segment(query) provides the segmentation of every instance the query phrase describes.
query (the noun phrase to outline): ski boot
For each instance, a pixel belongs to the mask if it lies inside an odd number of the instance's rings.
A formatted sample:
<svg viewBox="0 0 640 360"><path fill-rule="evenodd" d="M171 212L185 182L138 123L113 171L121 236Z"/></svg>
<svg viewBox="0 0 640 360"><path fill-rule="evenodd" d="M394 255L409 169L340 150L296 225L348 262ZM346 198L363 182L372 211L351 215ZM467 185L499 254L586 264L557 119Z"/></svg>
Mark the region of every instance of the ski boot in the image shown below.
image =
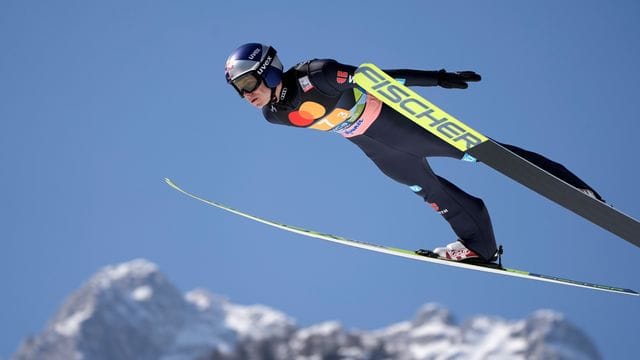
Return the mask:
<svg viewBox="0 0 640 360"><path fill-rule="evenodd" d="M436 247L433 251L429 250L420 249L414 252L418 255L434 258L465 263L489 267L493 268L502 269L501 257L503 253L503 249L501 245L495 255L488 261L482 258L472 250L467 248L460 240L454 241L456 242L451 243L444 247Z"/></svg>

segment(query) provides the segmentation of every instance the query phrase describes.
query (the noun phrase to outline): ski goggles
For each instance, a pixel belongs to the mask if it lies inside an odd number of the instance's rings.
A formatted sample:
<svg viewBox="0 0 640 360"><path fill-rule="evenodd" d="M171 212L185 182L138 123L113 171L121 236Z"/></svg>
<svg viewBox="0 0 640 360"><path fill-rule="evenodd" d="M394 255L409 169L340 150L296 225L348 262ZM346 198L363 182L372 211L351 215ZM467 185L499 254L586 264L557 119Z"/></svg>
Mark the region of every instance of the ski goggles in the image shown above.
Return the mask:
<svg viewBox="0 0 640 360"><path fill-rule="evenodd" d="M245 93L250 93L254 91L259 87L262 82L262 78L258 75L256 71L250 71L238 77L230 82L232 85L240 95L243 98Z"/></svg>

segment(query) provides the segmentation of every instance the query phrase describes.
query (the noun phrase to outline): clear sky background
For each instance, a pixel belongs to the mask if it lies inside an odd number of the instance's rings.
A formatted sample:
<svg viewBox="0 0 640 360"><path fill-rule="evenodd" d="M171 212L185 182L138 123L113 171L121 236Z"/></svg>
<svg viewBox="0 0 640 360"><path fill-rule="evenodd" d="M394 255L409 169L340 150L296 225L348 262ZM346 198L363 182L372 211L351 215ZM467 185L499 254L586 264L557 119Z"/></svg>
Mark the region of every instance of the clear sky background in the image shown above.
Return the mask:
<svg viewBox="0 0 640 360"><path fill-rule="evenodd" d="M640 59L640 6L637 1L394 1L384 5L351 2L199 1L66 1L46 2L2 0L0 8L0 357L11 355L25 336L40 332L64 298L100 267L141 257L154 261L184 291L201 286L241 304L262 303L287 312L303 326L335 318L349 328L374 329L411 317L423 302L436 302L450 309L461 322L478 313L517 319L543 307L562 312L589 335L607 358L620 359L637 355L640 310L637 298L443 267L330 244L273 229L192 201L163 184L165 176L197 194L270 219L370 242L406 248L433 248L456 239L446 222L407 188L385 177L354 145L335 134L271 125L256 110L244 103L223 79L225 57L239 44L256 41L274 44L285 67L310 58L332 58L353 65L371 61L384 68L475 70L484 78L465 91L422 87L421 94L488 136L542 153L564 164L585 179L616 207L636 217L640 216L638 158ZM640 249L543 198L485 166L447 159L434 159L433 170L485 201L491 212L498 241L505 246L504 262L510 267L640 290L638 271Z"/></svg>

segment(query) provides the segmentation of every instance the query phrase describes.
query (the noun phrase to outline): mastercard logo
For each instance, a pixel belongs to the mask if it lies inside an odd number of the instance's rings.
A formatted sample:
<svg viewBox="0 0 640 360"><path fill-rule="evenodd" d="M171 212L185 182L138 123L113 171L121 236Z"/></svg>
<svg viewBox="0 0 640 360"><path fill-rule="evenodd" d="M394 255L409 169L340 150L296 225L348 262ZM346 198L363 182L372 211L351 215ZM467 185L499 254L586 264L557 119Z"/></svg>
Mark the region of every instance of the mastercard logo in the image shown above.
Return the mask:
<svg viewBox="0 0 640 360"><path fill-rule="evenodd" d="M306 127L312 124L315 120L320 118L325 115L326 111L325 107L318 103L311 101L306 101L301 105L299 109L288 114L289 121L295 126Z"/></svg>
<svg viewBox="0 0 640 360"><path fill-rule="evenodd" d="M311 101L307 101L302 104L298 110L290 112L288 115L289 120L293 125L301 127L309 127L317 130L328 131L348 120L351 115L351 111L340 108L334 108L327 116L326 114L327 110L321 104Z"/></svg>

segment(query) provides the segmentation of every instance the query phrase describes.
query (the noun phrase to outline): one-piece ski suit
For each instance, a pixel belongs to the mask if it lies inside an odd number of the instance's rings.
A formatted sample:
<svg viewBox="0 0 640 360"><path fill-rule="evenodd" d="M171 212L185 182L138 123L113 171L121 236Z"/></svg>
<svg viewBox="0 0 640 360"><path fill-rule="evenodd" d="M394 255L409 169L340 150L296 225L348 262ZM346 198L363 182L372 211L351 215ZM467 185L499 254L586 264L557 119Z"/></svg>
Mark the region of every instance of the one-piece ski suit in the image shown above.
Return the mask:
<svg viewBox="0 0 640 360"><path fill-rule="evenodd" d="M457 159L465 159L465 154L417 125L369 94L358 88L353 79L356 67L339 63L330 59L304 61L283 73L281 90L278 98L262 109L264 117L271 123L337 132L358 146L375 164L387 176L409 187L422 198L448 222L461 242L485 260L490 260L495 255L497 248L489 213L483 201L467 193L449 181L435 174L426 159L430 157L449 157ZM511 145L501 144L512 151L567 182L579 188L594 190L563 166L540 155ZM408 86L437 86L442 71L402 70L383 70Z"/></svg>

